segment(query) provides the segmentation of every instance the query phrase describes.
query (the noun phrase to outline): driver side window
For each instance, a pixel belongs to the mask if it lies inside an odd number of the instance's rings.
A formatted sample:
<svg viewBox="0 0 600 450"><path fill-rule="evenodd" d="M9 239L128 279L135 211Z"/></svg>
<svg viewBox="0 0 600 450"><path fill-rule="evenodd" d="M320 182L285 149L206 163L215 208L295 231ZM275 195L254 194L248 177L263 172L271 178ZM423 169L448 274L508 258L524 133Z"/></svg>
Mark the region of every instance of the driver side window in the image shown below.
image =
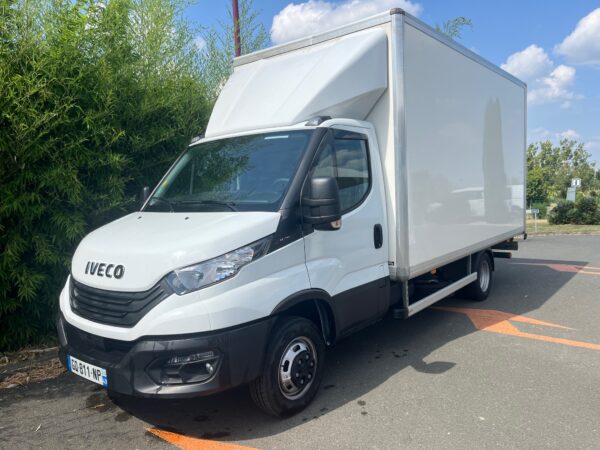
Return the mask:
<svg viewBox="0 0 600 450"><path fill-rule="evenodd" d="M369 190L370 184L370 171L368 150L366 141L362 139L354 139L332 138L323 143L320 149L312 171L311 177L335 177L338 184L342 213L348 212L362 202Z"/></svg>

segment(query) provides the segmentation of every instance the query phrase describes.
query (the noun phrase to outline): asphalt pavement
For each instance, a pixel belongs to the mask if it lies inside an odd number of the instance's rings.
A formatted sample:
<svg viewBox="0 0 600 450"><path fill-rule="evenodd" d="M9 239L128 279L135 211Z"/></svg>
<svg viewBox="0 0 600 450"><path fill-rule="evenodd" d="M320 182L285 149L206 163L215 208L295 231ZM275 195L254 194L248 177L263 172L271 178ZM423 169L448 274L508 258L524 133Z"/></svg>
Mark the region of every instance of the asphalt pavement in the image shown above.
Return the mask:
<svg viewBox="0 0 600 450"><path fill-rule="evenodd" d="M395 449L476 449L498 448L525 449L600 449L600 236L550 236L528 238L510 260L496 260L493 291L485 303L473 303L456 297L447 299L407 320L386 319L336 345L329 351L326 372L318 397L307 410L287 420L276 420L256 411L244 387L211 397L181 401L110 399L103 389L66 372L57 379L0 391L0 448L165 449L227 449L249 447L267 449Z"/></svg>

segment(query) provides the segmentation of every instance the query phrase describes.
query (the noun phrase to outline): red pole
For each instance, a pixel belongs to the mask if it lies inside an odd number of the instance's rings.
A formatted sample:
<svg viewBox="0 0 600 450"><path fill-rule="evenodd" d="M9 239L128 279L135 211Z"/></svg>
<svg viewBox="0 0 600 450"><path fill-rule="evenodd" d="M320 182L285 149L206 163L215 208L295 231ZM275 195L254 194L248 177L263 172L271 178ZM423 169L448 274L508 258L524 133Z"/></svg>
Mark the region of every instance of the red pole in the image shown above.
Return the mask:
<svg viewBox="0 0 600 450"><path fill-rule="evenodd" d="M234 38L235 56L238 57L241 55L241 49L240 28L239 19L238 0L232 0L232 10L234 25Z"/></svg>

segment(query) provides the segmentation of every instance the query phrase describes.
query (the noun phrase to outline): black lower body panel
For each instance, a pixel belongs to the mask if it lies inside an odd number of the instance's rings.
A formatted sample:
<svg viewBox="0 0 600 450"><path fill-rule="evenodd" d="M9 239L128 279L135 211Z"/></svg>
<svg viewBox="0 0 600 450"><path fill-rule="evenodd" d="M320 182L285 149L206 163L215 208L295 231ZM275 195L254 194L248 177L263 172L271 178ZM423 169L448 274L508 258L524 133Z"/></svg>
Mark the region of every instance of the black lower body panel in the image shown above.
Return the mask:
<svg viewBox="0 0 600 450"><path fill-rule="evenodd" d="M71 325L60 315L57 322L60 345L59 356L62 363L68 368L68 355L107 370L108 390L125 395L145 397L180 398L212 394L251 381L260 374L269 335L274 319L271 317L230 329L190 335L146 337L130 342L104 338L87 333ZM212 355L216 356L210 362L212 370L206 377L205 363L183 364L173 367L168 364L175 357L183 358L190 355Z"/></svg>

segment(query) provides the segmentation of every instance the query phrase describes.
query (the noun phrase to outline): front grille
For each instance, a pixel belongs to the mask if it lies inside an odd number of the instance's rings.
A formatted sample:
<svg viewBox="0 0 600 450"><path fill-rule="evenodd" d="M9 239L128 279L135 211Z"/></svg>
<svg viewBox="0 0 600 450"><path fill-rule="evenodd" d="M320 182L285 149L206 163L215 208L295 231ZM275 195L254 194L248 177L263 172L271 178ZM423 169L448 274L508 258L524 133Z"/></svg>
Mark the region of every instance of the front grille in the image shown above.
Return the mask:
<svg viewBox="0 0 600 450"><path fill-rule="evenodd" d="M95 322L123 327L133 327L151 309L167 297L173 293L167 283L163 280L149 290L141 292L124 292L105 290L90 287L78 282L71 277L70 288L70 301L73 312L82 317Z"/></svg>
<svg viewBox="0 0 600 450"><path fill-rule="evenodd" d="M123 341L105 338L88 333L73 326L63 320L63 325L68 345L80 354L89 356L104 364L119 364L123 358L133 347L137 343L134 341Z"/></svg>

